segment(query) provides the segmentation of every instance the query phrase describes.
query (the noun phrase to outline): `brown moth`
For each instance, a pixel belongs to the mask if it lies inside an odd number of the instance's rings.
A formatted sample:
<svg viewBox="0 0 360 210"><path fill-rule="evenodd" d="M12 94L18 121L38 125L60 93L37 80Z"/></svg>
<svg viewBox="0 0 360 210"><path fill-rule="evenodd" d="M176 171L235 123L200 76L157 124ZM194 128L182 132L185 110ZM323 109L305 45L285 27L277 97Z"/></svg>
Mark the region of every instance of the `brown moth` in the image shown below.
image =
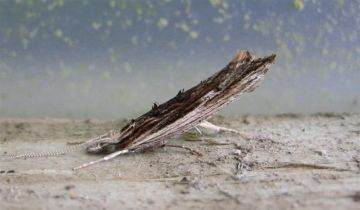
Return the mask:
<svg viewBox="0 0 360 210"><path fill-rule="evenodd" d="M80 144L71 146L63 150L45 153L32 153L13 156L9 158L26 158L62 155L79 148L86 148L87 152L92 153L107 153L106 157L79 166L73 169L80 169L96 163L109 160L123 154L143 151L165 145L168 140L198 125L219 130L233 131L233 130L216 126L206 121L209 118L220 110L226 105L235 100L239 96L244 93L253 91L264 76L268 70L268 66L274 62L276 56L274 54L263 58L253 58L248 51L240 51L223 69L186 91L179 91L177 95L161 105L154 104L151 110L130 122L121 129L112 130L100 136Z"/></svg>

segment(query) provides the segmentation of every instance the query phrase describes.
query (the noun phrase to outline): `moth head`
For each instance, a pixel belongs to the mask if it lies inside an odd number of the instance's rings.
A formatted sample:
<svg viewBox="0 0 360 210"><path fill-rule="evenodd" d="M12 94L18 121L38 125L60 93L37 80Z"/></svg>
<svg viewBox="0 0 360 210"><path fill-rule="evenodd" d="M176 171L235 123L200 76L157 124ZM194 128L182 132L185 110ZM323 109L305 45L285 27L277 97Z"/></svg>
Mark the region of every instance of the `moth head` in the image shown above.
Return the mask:
<svg viewBox="0 0 360 210"><path fill-rule="evenodd" d="M86 147L87 152L92 153L96 153L94 154L101 153L109 153L114 151L117 143L118 143L119 132L111 131L97 138L94 142L89 144L90 145Z"/></svg>
<svg viewBox="0 0 360 210"><path fill-rule="evenodd" d="M115 145L113 144L102 142L100 143L98 143L87 147L86 150L87 152L96 154L101 153L107 153L111 152L115 150Z"/></svg>

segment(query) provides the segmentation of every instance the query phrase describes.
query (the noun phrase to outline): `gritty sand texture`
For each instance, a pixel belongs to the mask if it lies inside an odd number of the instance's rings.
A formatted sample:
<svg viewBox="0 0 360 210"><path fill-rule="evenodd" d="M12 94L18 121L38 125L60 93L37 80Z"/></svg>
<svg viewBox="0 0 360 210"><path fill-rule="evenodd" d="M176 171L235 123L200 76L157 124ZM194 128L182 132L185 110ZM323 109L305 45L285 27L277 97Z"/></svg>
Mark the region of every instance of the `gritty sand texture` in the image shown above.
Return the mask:
<svg viewBox="0 0 360 210"><path fill-rule="evenodd" d="M171 144L185 145L195 149L204 154L201 158L182 149L166 147L152 151L119 157L114 160L77 171L70 169L85 162L97 159L102 156L88 154L83 150L73 152L65 156L44 158L5 160L4 154L18 154L31 151L48 151L62 147L68 143L83 141L125 124L125 120L111 121L87 120L83 121L51 119L0 119L0 154L2 155L0 163L0 209L211 209L360 209L360 114L322 114L304 115L288 114L273 116L214 117L212 123L236 129L247 134L248 139L232 133L209 134L201 136L189 134L170 141Z"/></svg>

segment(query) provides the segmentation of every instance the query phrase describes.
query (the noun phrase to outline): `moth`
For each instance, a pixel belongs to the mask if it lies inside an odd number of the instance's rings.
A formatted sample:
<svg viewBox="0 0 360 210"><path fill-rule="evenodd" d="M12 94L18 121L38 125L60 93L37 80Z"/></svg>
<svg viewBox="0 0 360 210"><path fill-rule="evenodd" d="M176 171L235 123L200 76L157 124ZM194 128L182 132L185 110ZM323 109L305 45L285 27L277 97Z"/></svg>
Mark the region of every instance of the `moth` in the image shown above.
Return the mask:
<svg viewBox="0 0 360 210"><path fill-rule="evenodd" d="M185 132L197 126L207 127L217 129L232 130L213 125L206 120L212 116L228 104L238 98L241 94L253 91L264 77L268 70L269 65L274 62L276 55L274 54L261 58L253 58L248 51L240 51L235 56L224 68L193 87L185 91L181 90L174 97L162 104L154 104L150 111L137 118L132 120L122 128L112 130L102 135L77 145L70 146L64 149L52 152L38 153L31 153L13 156L10 158L25 158L42 157L62 155L79 148L85 148L88 153L102 153L106 155L100 159L86 163L74 168L74 170L82 168L101 162L110 160L120 155L144 151L162 146L166 144L168 140Z"/></svg>

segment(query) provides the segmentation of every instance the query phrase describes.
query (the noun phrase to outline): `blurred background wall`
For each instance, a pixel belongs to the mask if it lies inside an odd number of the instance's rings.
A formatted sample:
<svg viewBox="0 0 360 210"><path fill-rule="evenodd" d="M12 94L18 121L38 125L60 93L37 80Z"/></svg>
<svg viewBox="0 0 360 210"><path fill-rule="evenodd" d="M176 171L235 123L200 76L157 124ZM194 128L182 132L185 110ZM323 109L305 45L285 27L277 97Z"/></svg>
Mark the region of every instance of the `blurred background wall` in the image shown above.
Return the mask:
<svg viewBox="0 0 360 210"><path fill-rule="evenodd" d="M238 49L249 49L253 55L263 56L273 53L278 55L276 64L272 66L264 82L254 93L246 95L225 109L222 114L262 113L267 114L290 112L302 113L323 112L360 112L360 47L359 43L360 15L360 1L356 0L190 0L8 0L1 0L0 5L0 117L31 117L96 118L111 119L136 116L148 110L154 102L161 103L173 96L182 88L188 88L222 68L233 56Z"/></svg>

